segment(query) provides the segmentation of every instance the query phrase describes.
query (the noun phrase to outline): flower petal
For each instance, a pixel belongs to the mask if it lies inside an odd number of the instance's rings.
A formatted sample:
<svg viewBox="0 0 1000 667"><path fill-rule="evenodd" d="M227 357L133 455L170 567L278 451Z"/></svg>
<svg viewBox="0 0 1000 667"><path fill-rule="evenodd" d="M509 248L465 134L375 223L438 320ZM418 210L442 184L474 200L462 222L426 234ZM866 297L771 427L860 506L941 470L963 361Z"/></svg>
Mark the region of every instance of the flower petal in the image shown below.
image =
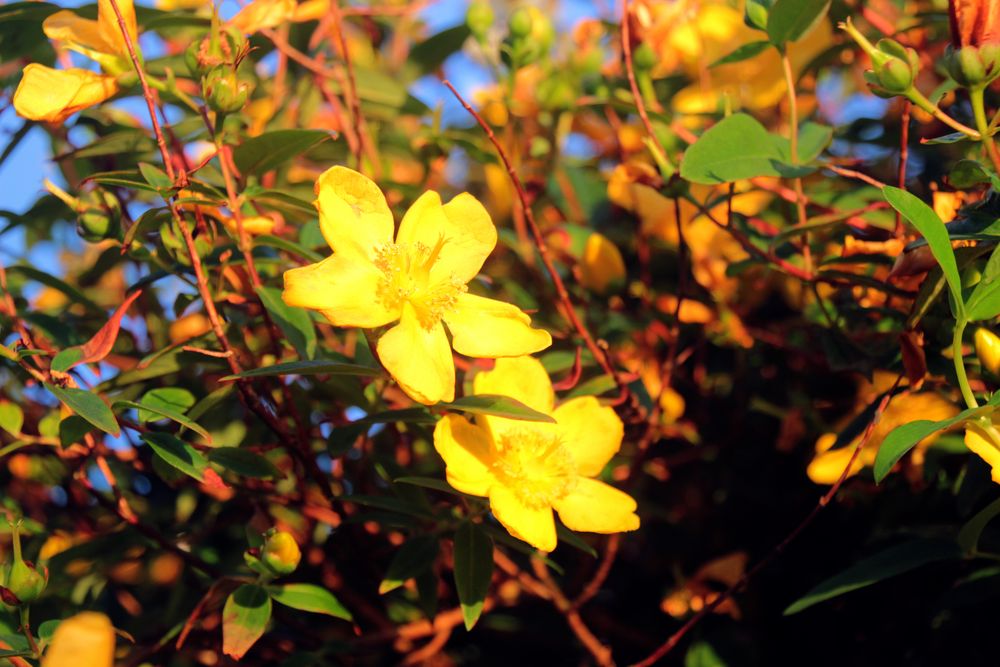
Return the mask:
<svg viewBox="0 0 1000 667"><path fill-rule="evenodd" d="M556 548L557 540L554 519L551 507L531 508L523 504L510 489L497 483L490 490L489 494L491 511L497 519L511 535L530 544L541 551L550 552Z"/></svg>
<svg viewBox="0 0 1000 667"><path fill-rule="evenodd" d="M127 55L128 51L116 14L110 0L98 0L98 16L99 32L103 40L111 49L110 53ZM133 0L117 0L116 4L124 20L130 40L138 55L139 50L137 20Z"/></svg>
<svg viewBox="0 0 1000 667"><path fill-rule="evenodd" d="M474 377L474 394L496 394L511 397L538 411L548 414L552 414L554 395L551 382L541 362L531 357L524 356L511 358L502 358L497 360L493 370L480 372Z"/></svg>
<svg viewBox="0 0 1000 667"><path fill-rule="evenodd" d="M454 279L467 283L475 277L496 245L497 232L488 212L476 198L467 193L460 194L443 206L439 194L433 191L428 191L415 201L402 219L396 242L410 244L420 243L429 248L436 248L440 241L444 241L437 258L430 270L431 283Z"/></svg>
<svg viewBox="0 0 1000 667"><path fill-rule="evenodd" d="M447 313L443 318L453 336L453 346L456 351L467 356L485 358L521 356L539 351L551 346L551 336L547 331L530 327L530 317L511 304L470 294L464 293L459 295L455 308Z"/></svg>
<svg viewBox="0 0 1000 667"><path fill-rule="evenodd" d="M616 452L621 448L624 430L622 421L611 407L601 405L594 396L585 396L572 399L561 405L552 414L557 421L564 445L572 452L576 462L578 474L588 477L597 476Z"/></svg>
<svg viewBox="0 0 1000 667"><path fill-rule="evenodd" d="M382 363L404 391L413 399L424 404L432 404L442 401L454 400L455 370L451 349L443 327L439 322L427 330L422 326L413 307L407 302L403 307L400 322L380 338L377 345L378 355Z"/></svg>
<svg viewBox="0 0 1000 667"><path fill-rule="evenodd" d="M449 484L461 492L479 496L488 496L490 487L497 481L490 469L496 457L489 431L473 424L463 417L456 415L447 415L437 423L434 433L434 444L435 448L446 464L446 473Z"/></svg>
<svg viewBox="0 0 1000 667"><path fill-rule="evenodd" d="M637 504L631 496L605 483L592 479L580 478L576 487L566 496L553 504L563 522L569 530L600 533L612 533L636 530L641 522L635 512Z"/></svg>
<svg viewBox="0 0 1000 667"><path fill-rule="evenodd" d="M115 78L78 68L57 70L35 63L25 66L23 76L14 94L13 101L17 113L24 118L32 120L61 123L73 114L83 109L100 103L114 96L119 91Z"/></svg>
<svg viewBox="0 0 1000 667"><path fill-rule="evenodd" d="M375 247L391 242L394 226L392 214L381 191L373 181L356 171L340 166L336 166L329 169L320 176L315 185L321 230L327 242L335 252L368 258L373 257Z"/></svg>
<svg viewBox="0 0 1000 667"><path fill-rule="evenodd" d="M69 10L61 10L45 18L42 25L43 31L48 38L61 43L68 47L75 48L88 55L91 51L100 54L111 52L114 46L106 42L101 32L99 23L95 20L86 19Z"/></svg>
<svg viewBox="0 0 1000 667"><path fill-rule="evenodd" d="M252 34L262 29L275 27L290 20L296 10L296 0L256 0L242 9L230 20L230 24L234 26L242 32L248 34Z"/></svg>
<svg viewBox="0 0 1000 667"><path fill-rule="evenodd" d="M401 312L386 309L377 297L378 282L381 275L371 263L348 256L336 254L317 263L285 271L283 299L288 305L321 311L330 322L338 326L372 328L384 325L399 319Z"/></svg>

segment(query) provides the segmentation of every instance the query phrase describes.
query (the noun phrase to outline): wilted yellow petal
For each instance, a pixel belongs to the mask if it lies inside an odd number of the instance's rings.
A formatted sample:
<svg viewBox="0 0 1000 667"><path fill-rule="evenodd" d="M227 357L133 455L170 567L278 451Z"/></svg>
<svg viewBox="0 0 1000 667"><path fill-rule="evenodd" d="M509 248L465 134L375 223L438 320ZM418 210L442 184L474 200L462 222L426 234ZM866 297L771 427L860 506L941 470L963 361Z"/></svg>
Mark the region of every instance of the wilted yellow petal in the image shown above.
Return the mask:
<svg viewBox="0 0 1000 667"><path fill-rule="evenodd" d="M109 618L102 613L86 611L64 620L57 626L50 644L42 660L42 667L112 667L114 661L115 639L115 630Z"/></svg>
<svg viewBox="0 0 1000 667"><path fill-rule="evenodd" d="M471 423L459 415L446 415L437 423L434 433L434 444L435 448L446 464L446 473L449 484L461 492L479 496L487 496L490 488L496 481L491 469L496 459L489 430Z"/></svg>
<svg viewBox="0 0 1000 667"><path fill-rule="evenodd" d="M86 19L69 10L63 10L50 15L44 20L42 25L45 35L49 38L88 55L92 52L107 54L113 52L114 44L106 41L100 29L100 24L95 20Z"/></svg>
<svg viewBox="0 0 1000 667"><path fill-rule="evenodd" d="M424 404L432 404L443 401L448 403L454 399L455 372L451 349L443 325L438 323L425 330L412 305L406 302L403 307L400 322L380 338L377 345L379 359L403 390L413 399Z"/></svg>
<svg viewBox="0 0 1000 667"><path fill-rule="evenodd" d="M485 207L474 197L467 193L462 193L443 206L437 192L428 191L416 200L401 220L396 243L412 246L420 244L429 249L437 249L437 258L430 269L430 282L434 283L451 279L465 284L477 275L485 260L494 249L497 239L496 229Z"/></svg>
<svg viewBox="0 0 1000 667"><path fill-rule="evenodd" d="M394 226L392 214L381 191L373 181L357 171L336 165L324 172L316 182L315 189L317 195L321 230L327 242L335 252L352 254L357 257L372 258L376 247L392 241Z"/></svg>
<svg viewBox="0 0 1000 667"><path fill-rule="evenodd" d="M335 254L317 263L285 271L283 299L288 305L320 311L332 323L338 326L371 328L385 325L398 319L401 314L401 310L387 310L377 295L381 274L370 262L347 255Z"/></svg>
<svg viewBox="0 0 1000 667"><path fill-rule="evenodd" d="M493 370L481 372L474 376L474 394L491 394L507 396L515 399L537 411L550 415L553 411L554 395L551 382L541 362L532 357L524 356L520 357L497 359Z"/></svg>
<svg viewBox="0 0 1000 667"><path fill-rule="evenodd" d="M61 123L74 113L107 100L118 92L118 86L114 78L83 69L56 70L33 62L25 67L23 76L13 97L13 103L16 111L21 117L31 120Z"/></svg>
<svg viewBox="0 0 1000 667"><path fill-rule="evenodd" d="M255 216L242 216L242 223L243 230L250 235L259 235L270 234L274 231L275 223L274 219L264 216L257 215ZM238 233L239 226L236 221L235 217L225 216L222 221L226 228L235 234Z"/></svg>
<svg viewBox="0 0 1000 667"><path fill-rule="evenodd" d="M616 246L602 234L595 232L588 237L580 263L580 282L586 287L602 294L614 286L623 284L626 273L624 261L620 252Z"/></svg>
<svg viewBox="0 0 1000 667"><path fill-rule="evenodd" d="M556 548L557 540L554 519L551 507L532 508L521 502L513 491L502 485L494 485L490 490L490 507L495 517L513 536L530 544L541 551L550 552Z"/></svg>
<svg viewBox="0 0 1000 667"><path fill-rule="evenodd" d="M462 292L458 297L455 307L445 314L443 318L453 336L452 344L458 353L473 357L509 357L530 354L551 346L551 336L547 331L530 327L530 317L514 305Z"/></svg>
<svg viewBox="0 0 1000 667"><path fill-rule="evenodd" d="M553 413L564 444L573 455L578 474L589 477L597 476L620 448L625 430L622 421L611 407L601 405L594 396L586 396L572 399L559 406Z"/></svg>
<svg viewBox="0 0 1000 667"><path fill-rule="evenodd" d="M601 533L614 533L637 530L641 522L635 512L637 504L631 496L607 484L596 480L581 478L574 489L563 498L553 503L562 521L570 530Z"/></svg>

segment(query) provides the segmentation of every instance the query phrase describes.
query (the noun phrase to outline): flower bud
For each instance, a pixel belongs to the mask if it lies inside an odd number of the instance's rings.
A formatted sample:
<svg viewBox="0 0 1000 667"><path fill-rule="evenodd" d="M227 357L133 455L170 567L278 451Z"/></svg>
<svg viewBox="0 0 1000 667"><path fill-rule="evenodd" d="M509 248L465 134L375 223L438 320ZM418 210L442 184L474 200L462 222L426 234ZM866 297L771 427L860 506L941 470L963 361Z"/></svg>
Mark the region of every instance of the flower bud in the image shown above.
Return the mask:
<svg viewBox="0 0 1000 667"><path fill-rule="evenodd" d="M512 37L519 38L527 37L532 32L533 26L533 21L532 14L527 7L520 7L511 14L508 23L509 32Z"/></svg>
<svg viewBox="0 0 1000 667"><path fill-rule="evenodd" d="M202 80L202 88L203 96L210 108L219 113L233 113L243 108L249 98L251 87L249 83L239 79L235 70L230 65L221 65L211 68Z"/></svg>
<svg viewBox="0 0 1000 667"><path fill-rule="evenodd" d="M223 65L237 66L245 53L247 48L247 41L243 34L233 26L220 26L217 16L213 16L212 25L208 34L190 44L184 54L185 63L190 73L195 77L204 77L212 68Z"/></svg>
<svg viewBox="0 0 1000 667"><path fill-rule="evenodd" d="M278 575L286 575L292 573L297 567L301 558L301 552L298 545L292 535L283 531L273 533L267 537L261 553L261 560Z"/></svg>
<svg viewBox="0 0 1000 667"><path fill-rule="evenodd" d="M857 30L849 19L839 26L848 33L870 57L873 69L863 74L873 93L881 97L891 97L905 94L911 90L919 68L919 57L914 49L904 47L893 39L882 39L875 46Z"/></svg>
<svg viewBox="0 0 1000 667"><path fill-rule="evenodd" d="M466 23L474 37L481 42L486 39L487 33L492 26L495 18L492 6L488 0L474 0L469 6L466 15Z"/></svg>
<svg viewBox="0 0 1000 667"><path fill-rule="evenodd" d="M980 328L976 330L974 337L976 354L983 368L993 375L1000 375L1000 338L991 331L985 328Z"/></svg>
<svg viewBox="0 0 1000 667"><path fill-rule="evenodd" d="M654 50L648 43L644 42L637 47L633 53L633 65L637 71L647 71L652 69L657 63L657 56Z"/></svg>
<svg viewBox="0 0 1000 667"><path fill-rule="evenodd" d="M1000 44L989 43L982 46L967 46L957 49L949 48L946 52L944 62L949 75L960 85L967 88L980 88L987 85L1000 76Z"/></svg>
<svg viewBox="0 0 1000 667"><path fill-rule="evenodd" d="M748 27L760 30L766 30L768 22L770 8L773 4L775 0L747 0L745 7L744 18L744 22Z"/></svg>
<svg viewBox="0 0 1000 667"><path fill-rule="evenodd" d="M77 230L81 237L90 242L95 243L108 238L116 238L121 227L121 209L119 201L112 194L102 189L97 189L81 197L78 211Z"/></svg>
<svg viewBox="0 0 1000 667"><path fill-rule="evenodd" d="M31 603L40 597L46 586L48 575L47 569L43 568L41 572L31 563L22 559L19 523L12 524L13 547L14 557L7 571L4 586L9 595L4 595L4 603L18 606ZM9 598L11 594L14 599Z"/></svg>

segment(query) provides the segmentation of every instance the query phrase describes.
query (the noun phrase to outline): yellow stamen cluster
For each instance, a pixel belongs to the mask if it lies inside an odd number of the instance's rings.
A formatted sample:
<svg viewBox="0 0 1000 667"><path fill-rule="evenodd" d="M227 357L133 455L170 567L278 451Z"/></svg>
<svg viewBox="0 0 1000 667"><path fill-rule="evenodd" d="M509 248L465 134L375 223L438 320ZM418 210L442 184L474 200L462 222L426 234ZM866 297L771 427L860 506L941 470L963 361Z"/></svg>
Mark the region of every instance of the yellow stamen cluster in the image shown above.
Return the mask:
<svg viewBox="0 0 1000 667"><path fill-rule="evenodd" d="M556 433L550 434L531 429L512 429L499 436L497 445L498 457L492 468L493 472L503 485L511 489L524 505L533 509L549 507L572 491L578 483L575 459Z"/></svg>
<svg viewBox="0 0 1000 667"><path fill-rule="evenodd" d="M382 274L377 287L377 297L384 307L395 310L400 308L407 301L414 307L422 327L429 330L440 322L443 316L454 308L459 296L468 288L460 281L453 277L431 283L430 272L445 242L442 237L432 249L419 241L413 244L401 243L384 243L375 250L374 265Z"/></svg>

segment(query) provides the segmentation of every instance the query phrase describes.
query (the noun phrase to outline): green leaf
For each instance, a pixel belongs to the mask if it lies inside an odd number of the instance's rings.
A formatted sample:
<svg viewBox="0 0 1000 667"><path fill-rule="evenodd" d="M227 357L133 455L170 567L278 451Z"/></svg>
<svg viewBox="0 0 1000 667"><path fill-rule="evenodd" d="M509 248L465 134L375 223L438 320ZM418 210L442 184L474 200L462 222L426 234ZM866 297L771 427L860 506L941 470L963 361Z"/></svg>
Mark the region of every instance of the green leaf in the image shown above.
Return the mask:
<svg viewBox="0 0 1000 667"><path fill-rule="evenodd" d="M969 136L961 132L956 132L930 139L921 139L921 145L937 145L952 144L968 140Z"/></svg>
<svg viewBox="0 0 1000 667"><path fill-rule="evenodd" d="M1000 244L994 250L986 263L980 281L976 285L966 303L967 316L970 321L978 321L991 319L1000 314L1000 265Z"/></svg>
<svg viewBox="0 0 1000 667"><path fill-rule="evenodd" d="M247 140L233 150L233 158L241 174L261 174L274 169L294 157L307 151L322 142L330 138L330 134L326 131L301 129L283 129L265 133Z"/></svg>
<svg viewBox="0 0 1000 667"><path fill-rule="evenodd" d="M930 206L908 192L892 186L886 186L883 190L883 195L890 205L914 225L927 242L932 254L942 269L953 298L957 316L964 313L961 284L955 256L947 230L943 222Z"/></svg>
<svg viewBox="0 0 1000 667"><path fill-rule="evenodd" d="M994 403L1000 396L999 392L987 405L978 408L965 410L951 418L941 421L919 420L898 426L889 433L882 442L876 455L874 466L874 477L877 484L884 479L899 460L922 440L933 434L992 411Z"/></svg>
<svg viewBox="0 0 1000 667"><path fill-rule="evenodd" d="M21 265L15 265L7 269L8 274L20 273L29 279L34 280L63 293L72 302L81 304L91 312L106 316L105 310L99 306L76 288L54 276L31 266Z"/></svg>
<svg viewBox="0 0 1000 667"><path fill-rule="evenodd" d="M437 478L417 476L404 476L393 480L394 483L411 485L443 492L464 496L471 497L455 489L445 481Z"/></svg>
<svg viewBox="0 0 1000 667"><path fill-rule="evenodd" d="M148 432L141 435L142 440L148 444L158 457L171 466L199 481L203 481L203 473L208 464L208 460L189 444L170 434L159 432Z"/></svg>
<svg viewBox="0 0 1000 667"><path fill-rule="evenodd" d="M825 148L831 143L833 136L833 127L827 126L809 121L799 126L798 145L798 164L806 165L817 159ZM784 162L791 162L790 142L786 139L780 138Z"/></svg>
<svg viewBox="0 0 1000 667"><path fill-rule="evenodd" d="M422 75L434 73L450 55L460 50L471 33L467 25L464 23L438 33L413 47L408 54L406 65L408 72L414 79Z"/></svg>
<svg viewBox="0 0 1000 667"><path fill-rule="evenodd" d="M21 407L15 403L7 401L0 401L0 428L13 436L18 436L21 432L24 421L24 416Z"/></svg>
<svg viewBox="0 0 1000 667"><path fill-rule="evenodd" d="M466 629L470 631L480 617L491 580L494 564L493 557L493 541L487 533L471 522L464 522L456 533L454 540L454 573L456 588L462 611Z"/></svg>
<svg viewBox="0 0 1000 667"><path fill-rule="evenodd" d="M778 0L771 8L768 16L767 31L772 43L780 47L789 42L795 42L810 31L826 15L832 0Z"/></svg>
<svg viewBox="0 0 1000 667"><path fill-rule="evenodd" d="M75 413L99 429L114 436L120 435L120 427L110 407L96 394L77 388L62 388L46 383L45 387L63 403Z"/></svg>
<svg viewBox="0 0 1000 667"><path fill-rule="evenodd" d="M338 375L372 377L379 375L379 370L366 366L317 359L283 363L270 366L247 370L239 374L224 376L220 381L234 381L238 379L245 378L293 375Z"/></svg>
<svg viewBox="0 0 1000 667"><path fill-rule="evenodd" d="M58 434L61 445L64 449L76 443L81 442L86 434L90 433L93 428L87 421L77 415L71 415L66 418L59 421L58 430Z"/></svg>
<svg viewBox="0 0 1000 667"><path fill-rule="evenodd" d="M298 610L329 615L349 621L353 620L351 613L341 604L334 595L324 588L314 585L302 583L294 583L277 586L268 586L267 591L273 600L284 605Z"/></svg>
<svg viewBox="0 0 1000 667"><path fill-rule="evenodd" d="M261 235L254 238L255 246L270 246L299 256L312 262L320 262L323 258L321 255L301 245L289 240L269 235Z"/></svg>
<svg viewBox="0 0 1000 667"><path fill-rule="evenodd" d="M271 615L272 607L271 599L264 587L254 584L243 584L227 598L222 614L223 646L224 653L238 660L243 657L246 653L263 634Z"/></svg>
<svg viewBox="0 0 1000 667"><path fill-rule="evenodd" d="M207 452L208 461L219 465L241 476L263 479L279 478L283 476L280 470L266 458L248 450L236 447L217 447Z"/></svg>
<svg viewBox="0 0 1000 667"><path fill-rule="evenodd" d="M761 176L781 176L779 169L783 164L785 158L775 135L771 135L756 119L746 113L736 113L722 120L708 130L692 145L685 151L681 165L681 177L698 184L713 185Z"/></svg>
<svg viewBox="0 0 1000 667"><path fill-rule="evenodd" d="M968 521L960 530L957 539L959 547L967 554L974 554L977 550L980 537L985 528L996 516L1000 515L1000 499L997 499L981 510Z"/></svg>
<svg viewBox="0 0 1000 667"><path fill-rule="evenodd" d="M478 394L460 398L450 403L439 403L434 407L473 414L489 415L519 420L555 423L555 419L549 415L535 410L512 398L498 395Z"/></svg>
<svg viewBox="0 0 1000 667"><path fill-rule="evenodd" d="M589 555L595 559L598 555L597 551L581 538L579 535L557 522L556 528L558 540Z"/></svg>
<svg viewBox="0 0 1000 667"><path fill-rule="evenodd" d="M727 663L721 658L711 644L705 641L697 641L691 645L685 655L684 662L684 667L727 667Z"/></svg>
<svg viewBox="0 0 1000 667"><path fill-rule="evenodd" d="M957 558L961 555L956 544L950 541L925 539L912 541L892 547L860 561L841 573L822 582L786 609L784 615L791 615L802 611L816 604L904 573L933 562Z"/></svg>
<svg viewBox="0 0 1000 667"><path fill-rule="evenodd" d="M379 587L379 593L384 594L396 589L408 580L430 569L437 557L439 546L436 538L428 534L410 539L398 550L389 565L385 577Z"/></svg>
<svg viewBox="0 0 1000 667"><path fill-rule="evenodd" d="M51 365L52 370L60 372L65 372L79 362L83 357L83 350L79 347L72 347L60 351L52 360Z"/></svg>
<svg viewBox="0 0 1000 667"><path fill-rule="evenodd" d="M740 46L728 54L712 63L709 67L713 68L718 66L740 62L753 58L772 46L769 40L762 40L747 43Z"/></svg>
<svg viewBox="0 0 1000 667"><path fill-rule="evenodd" d="M274 288L260 286L255 290L274 321L289 340L301 358L310 359L315 356L317 344L316 334L312 319L304 309L290 306L285 303L281 297L281 292Z"/></svg>
<svg viewBox="0 0 1000 667"><path fill-rule="evenodd" d="M139 162L138 167L143 177L148 184L158 191L170 190L174 184L168 175L162 170L148 163Z"/></svg>
<svg viewBox="0 0 1000 667"><path fill-rule="evenodd" d="M195 396L188 390L176 387L154 388L145 393L139 402L145 409L139 411L138 417L141 422L155 421L158 415L163 415L162 409L175 413L186 413L196 402Z"/></svg>
<svg viewBox="0 0 1000 667"><path fill-rule="evenodd" d="M211 434L204 428L188 417L167 407L156 407L143 403L122 400L114 403L114 408L136 409L141 416L139 421L156 421L160 418L165 418L175 422L199 434L210 444L212 440Z"/></svg>

